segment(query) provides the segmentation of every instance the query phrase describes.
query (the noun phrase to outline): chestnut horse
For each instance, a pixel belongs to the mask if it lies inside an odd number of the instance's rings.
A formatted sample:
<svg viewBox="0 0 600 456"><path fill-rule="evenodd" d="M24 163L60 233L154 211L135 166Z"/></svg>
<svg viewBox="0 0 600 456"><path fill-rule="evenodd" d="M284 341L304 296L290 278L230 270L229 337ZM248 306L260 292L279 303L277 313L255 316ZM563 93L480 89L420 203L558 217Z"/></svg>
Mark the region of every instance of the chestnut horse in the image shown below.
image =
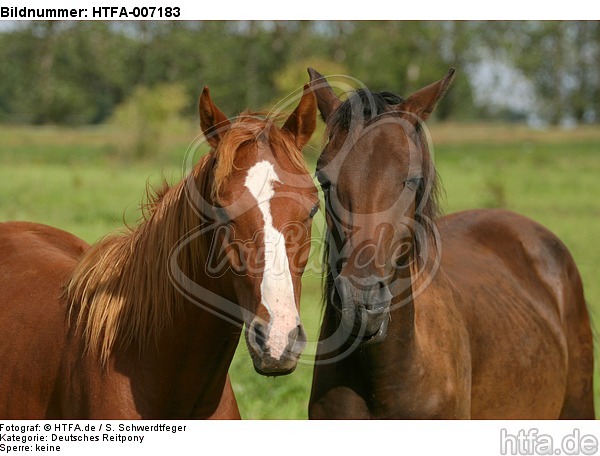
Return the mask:
<svg viewBox="0 0 600 456"><path fill-rule="evenodd" d="M300 151L315 129L317 104L307 85L299 104L280 129L273 118L244 113L231 123L214 104L206 87L199 100L200 125L212 150L191 167L191 171L179 184L159 190L145 207L144 216L138 227L107 237L91 247L69 233L39 224L12 221L0 225L0 419L137 419L240 418L227 373L245 321L247 346L256 370L263 375L284 375L294 370L306 339L298 314L301 275L308 256L311 218L319 198Z"/></svg>
<svg viewBox="0 0 600 456"><path fill-rule="evenodd" d="M580 275L565 245L544 227L522 216L504 210L473 210L438 218L436 175L422 122L428 118L452 81L454 72L404 99L388 92L374 93L363 87L343 102L334 93L330 84L316 71L309 69L320 112L327 125L327 142L317 163L317 176L325 192L327 227L327 260L326 301L309 407L309 418L401 419L465 418L480 419L582 419L594 417L592 385L593 360L591 331Z"/></svg>

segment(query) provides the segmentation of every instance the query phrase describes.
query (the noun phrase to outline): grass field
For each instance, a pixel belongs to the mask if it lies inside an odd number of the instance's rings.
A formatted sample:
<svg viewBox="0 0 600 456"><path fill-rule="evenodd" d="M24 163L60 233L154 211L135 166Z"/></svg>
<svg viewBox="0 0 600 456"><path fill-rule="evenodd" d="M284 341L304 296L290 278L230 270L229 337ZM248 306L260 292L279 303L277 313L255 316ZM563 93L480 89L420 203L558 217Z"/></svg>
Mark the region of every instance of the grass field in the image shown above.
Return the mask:
<svg viewBox="0 0 600 456"><path fill-rule="evenodd" d="M595 327L600 327L600 244L597 240L600 226L600 126L576 129L535 131L511 125L434 124L431 129L437 167L446 192L445 212L482 207L504 207L527 215L553 230L569 247L581 271ZM0 127L0 220L31 220L62 228L92 242L126 223L135 223L139 216L138 204L144 194L147 181L157 183L164 178L173 181L181 176L181 164L187 147L196 134L171 139L165 153L155 159L139 163L117 151L123 134L104 127L74 130L53 128ZM305 419L312 371L310 348L295 373L287 377L267 378L256 375L242 343L232 365L231 374L243 418ZM320 277L309 273L303 280L302 316L310 341L316 341L320 316ZM308 160L314 163L314 152Z"/></svg>

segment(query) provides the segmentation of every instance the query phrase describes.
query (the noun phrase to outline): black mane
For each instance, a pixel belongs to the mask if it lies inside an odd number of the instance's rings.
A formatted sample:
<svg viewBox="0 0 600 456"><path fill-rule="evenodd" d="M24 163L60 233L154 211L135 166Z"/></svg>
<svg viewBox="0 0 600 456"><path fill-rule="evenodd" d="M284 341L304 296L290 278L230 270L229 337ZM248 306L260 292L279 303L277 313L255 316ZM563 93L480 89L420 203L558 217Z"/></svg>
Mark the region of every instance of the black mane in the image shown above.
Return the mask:
<svg viewBox="0 0 600 456"><path fill-rule="evenodd" d="M403 102L403 98L391 92L372 92L368 88L360 89L355 92L339 106L329 124L330 130L335 131L341 129L350 129L351 119L360 116L367 123L374 118L388 111L389 106L399 104Z"/></svg>

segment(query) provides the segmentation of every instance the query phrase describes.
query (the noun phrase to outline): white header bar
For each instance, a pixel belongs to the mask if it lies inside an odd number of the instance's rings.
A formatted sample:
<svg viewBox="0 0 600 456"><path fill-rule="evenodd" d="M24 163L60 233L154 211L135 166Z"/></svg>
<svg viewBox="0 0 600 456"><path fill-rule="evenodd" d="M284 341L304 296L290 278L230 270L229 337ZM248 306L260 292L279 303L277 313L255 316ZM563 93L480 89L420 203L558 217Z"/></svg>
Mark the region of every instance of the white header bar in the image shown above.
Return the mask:
<svg viewBox="0 0 600 456"><path fill-rule="evenodd" d="M81 20L514 20L547 19L572 20L600 18L599 8L592 8L593 2L578 0L569 1L568 7L558 2L546 3L541 8L539 3L510 0L499 2L476 2L471 0L407 2L380 0L363 2L304 0L296 2L286 2L279 0L241 0L190 2L179 0L161 0L154 2L143 2L139 0L127 0L112 3L108 0L88 0L78 1L46 0L14 1L2 1L0 20L58 19ZM41 10L64 9L69 10L69 14L60 16L28 14L37 9Z"/></svg>

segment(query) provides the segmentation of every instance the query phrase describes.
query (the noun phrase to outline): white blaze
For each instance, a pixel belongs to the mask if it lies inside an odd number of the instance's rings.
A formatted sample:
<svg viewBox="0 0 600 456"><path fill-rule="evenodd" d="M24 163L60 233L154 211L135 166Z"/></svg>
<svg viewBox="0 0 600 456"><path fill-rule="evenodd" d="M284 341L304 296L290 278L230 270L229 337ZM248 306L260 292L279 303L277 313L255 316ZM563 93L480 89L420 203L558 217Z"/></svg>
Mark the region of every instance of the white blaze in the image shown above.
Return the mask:
<svg viewBox="0 0 600 456"><path fill-rule="evenodd" d="M273 226L273 220L271 212L271 199L274 195L273 183L279 180L272 164L266 160L257 163L249 170L245 181L245 185L256 200L263 217L264 225L264 259L265 263L261 285L262 302L270 316L269 330L266 343L273 358L280 359L287 346L289 333L299 325L299 316L295 304L293 285L286 249L284 235Z"/></svg>

